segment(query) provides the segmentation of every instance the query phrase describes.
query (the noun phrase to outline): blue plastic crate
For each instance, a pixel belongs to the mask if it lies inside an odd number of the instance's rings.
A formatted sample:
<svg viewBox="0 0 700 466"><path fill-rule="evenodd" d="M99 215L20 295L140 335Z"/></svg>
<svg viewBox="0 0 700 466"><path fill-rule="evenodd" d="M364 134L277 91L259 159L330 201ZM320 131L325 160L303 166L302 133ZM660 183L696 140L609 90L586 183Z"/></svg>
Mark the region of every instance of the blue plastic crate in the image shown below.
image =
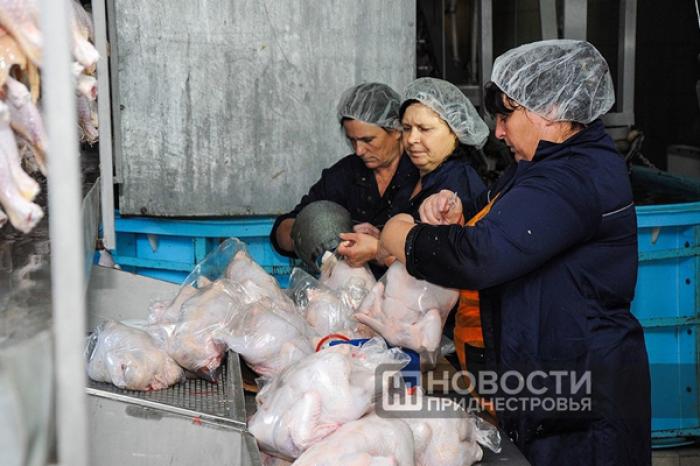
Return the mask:
<svg viewBox="0 0 700 466"><path fill-rule="evenodd" d="M652 390L652 437L659 441L670 438L700 436L700 404L698 358L698 333L700 320L700 222L700 202L637 206L639 257L638 279L631 312L640 320L644 330L651 372ZM689 191L700 192L700 183L648 170L635 169L634 176L641 176L646 185L677 183Z"/></svg>
<svg viewBox="0 0 700 466"><path fill-rule="evenodd" d="M274 217L259 217L255 218L186 220L149 217L122 217L117 213L115 217L116 247L112 254L115 263L121 266L123 270L175 283L181 283L194 267L199 262L225 238L235 237L246 243L249 252L253 259L277 279L282 287L287 287L289 275L294 265L294 261L275 252L269 241L269 235L274 221Z"/></svg>

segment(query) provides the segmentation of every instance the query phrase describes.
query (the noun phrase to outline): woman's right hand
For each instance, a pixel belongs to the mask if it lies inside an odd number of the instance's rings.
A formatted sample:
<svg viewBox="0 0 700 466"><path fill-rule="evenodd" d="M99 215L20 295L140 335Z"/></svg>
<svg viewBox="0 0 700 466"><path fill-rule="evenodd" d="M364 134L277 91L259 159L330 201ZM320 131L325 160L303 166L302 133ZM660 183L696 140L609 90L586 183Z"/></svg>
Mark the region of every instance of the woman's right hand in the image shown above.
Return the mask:
<svg viewBox="0 0 700 466"><path fill-rule="evenodd" d="M421 222L433 225L439 225L462 224L464 220L463 217L463 207L460 199L454 192L447 190L443 190L438 193L430 196L420 205L419 211Z"/></svg>

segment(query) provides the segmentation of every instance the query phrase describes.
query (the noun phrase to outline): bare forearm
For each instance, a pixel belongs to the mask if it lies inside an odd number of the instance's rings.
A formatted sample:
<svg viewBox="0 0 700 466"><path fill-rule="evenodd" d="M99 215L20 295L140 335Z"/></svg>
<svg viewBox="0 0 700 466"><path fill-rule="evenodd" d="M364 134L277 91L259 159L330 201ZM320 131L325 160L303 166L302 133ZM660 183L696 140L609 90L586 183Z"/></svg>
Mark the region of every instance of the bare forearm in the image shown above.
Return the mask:
<svg viewBox="0 0 700 466"><path fill-rule="evenodd" d="M415 225L413 219L407 215L399 215L389 220L382 231L380 238L379 251L378 256L381 260L385 256L392 256L404 264L406 260L405 253L405 248L406 238L409 232Z"/></svg>

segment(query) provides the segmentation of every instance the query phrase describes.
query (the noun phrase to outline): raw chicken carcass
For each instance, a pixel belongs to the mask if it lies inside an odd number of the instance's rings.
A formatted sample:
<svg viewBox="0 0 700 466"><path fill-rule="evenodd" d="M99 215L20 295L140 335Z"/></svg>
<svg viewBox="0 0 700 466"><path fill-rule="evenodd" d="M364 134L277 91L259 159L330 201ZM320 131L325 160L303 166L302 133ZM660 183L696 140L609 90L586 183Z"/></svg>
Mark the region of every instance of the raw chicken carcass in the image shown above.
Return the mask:
<svg viewBox="0 0 700 466"><path fill-rule="evenodd" d="M17 162L12 158L17 156L15 144L10 144L3 140L0 144L0 202L13 226L22 232L27 233L33 229L43 216L43 212L41 208L24 197L13 175L16 171L16 166L14 169L12 164ZM9 130L9 113L5 105L5 113L0 112L0 126L6 126L10 136L12 136L11 130ZM0 130L0 139L2 133Z"/></svg>
<svg viewBox="0 0 700 466"><path fill-rule="evenodd" d="M147 332L139 329L130 327L114 321L107 321L98 328L91 338L94 345L88 357L87 373L92 380L103 382L111 382L119 388L137 390L156 390L166 388L180 381L183 376L183 371L164 350L160 348Z"/></svg>
<svg viewBox="0 0 700 466"><path fill-rule="evenodd" d="M93 144L99 139L98 120L96 108L96 102L88 100L86 97L78 92L77 95L77 102L78 124L81 131L80 138L81 142L85 142L89 144Z"/></svg>
<svg viewBox="0 0 700 466"><path fill-rule="evenodd" d="M42 45L43 40L39 25L39 7L38 0L0 0L0 24L17 42L26 56L37 65L41 65Z"/></svg>
<svg viewBox="0 0 700 466"><path fill-rule="evenodd" d="M186 301L182 308L181 315L168 342L168 354L182 367L211 381L216 380L217 372L226 350L224 339L230 332L234 321L239 314L243 305L240 299L241 293L239 285L226 280L217 280L207 287L200 290Z"/></svg>
<svg viewBox="0 0 700 466"><path fill-rule="evenodd" d="M241 249L235 253L225 271L225 277L231 280L241 283L248 293L250 297L250 303L266 297L273 301L277 305L286 310L293 308L293 304L280 288L276 280L251 258L245 250Z"/></svg>
<svg viewBox="0 0 700 466"><path fill-rule="evenodd" d="M199 290L209 286L212 283L205 277L201 277L198 281L198 286L196 287L191 284L186 284L181 287L177 295L171 300L156 301L149 306L148 322L152 324L168 324L177 322L180 318L182 305L190 298L197 294Z"/></svg>
<svg viewBox="0 0 700 466"><path fill-rule="evenodd" d="M42 117L38 109L34 104L27 88L20 82L8 76L6 83L9 108L11 121L10 121L12 129L20 135L29 144L35 160L41 172L45 175L47 174L46 162L45 158L47 142L47 137Z"/></svg>
<svg viewBox="0 0 700 466"><path fill-rule="evenodd" d="M0 152L4 153L10 166L10 172L21 194L26 200L31 201L36 197L40 190L39 184L22 169L20 157L17 148L17 143L10 125L10 107L0 100Z"/></svg>
<svg viewBox="0 0 700 466"><path fill-rule="evenodd" d="M414 442L411 430L403 421L396 419L381 418L373 413L358 420L346 423L333 433L308 449L292 464L296 466L331 466L342 465L375 466L383 465L414 466Z"/></svg>
<svg viewBox="0 0 700 466"><path fill-rule="evenodd" d="M356 267L349 266L345 260L340 260L332 253L326 252L322 259L320 283L331 289L339 292L341 297L352 309L356 310L369 292L376 283L376 281L368 266Z"/></svg>
<svg viewBox="0 0 700 466"><path fill-rule="evenodd" d="M291 459L298 457L302 452L334 431L343 424L359 418L370 410L376 394L375 375L378 365L387 364L397 368L406 363L407 356L395 349L388 349L382 339L375 339L358 348L350 345L337 345L311 355L290 366L264 386L256 397L257 411L249 421L249 428L258 441L262 449L279 456Z"/></svg>
<svg viewBox="0 0 700 466"><path fill-rule="evenodd" d="M437 286L422 280L418 280L408 274L404 265L397 261L390 266L384 278L377 283L362 303L355 318L377 332L394 345L406 347L421 353L422 360L429 364L435 364L437 357L444 323L448 314L458 300L458 291Z"/></svg>
<svg viewBox="0 0 700 466"><path fill-rule="evenodd" d="M309 337L309 331L305 322L298 314L277 308L274 302L267 298L251 303L241 312L237 320L232 326L228 335L223 338L229 349L239 353L255 372L264 376L274 376L293 363L305 357L313 352Z"/></svg>
<svg viewBox="0 0 700 466"><path fill-rule="evenodd" d="M440 417L409 418L403 419L409 426L413 432L415 445L415 454L416 466L469 466L481 460L483 455L482 449L477 443L475 432L476 427L474 421L462 411L462 415ZM455 405L451 400L442 400L442 406Z"/></svg>
<svg viewBox="0 0 700 466"><path fill-rule="evenodd" d="M307 321L321 338L331 334L340 334L349 338L370 338L376 334L366 326L358 322L353 316L355 311L347 301L342 296L341 292L335 291L321 284L318 280L299 268L295 268L290 276L289 287L290 294L305 317Z"/></svg>

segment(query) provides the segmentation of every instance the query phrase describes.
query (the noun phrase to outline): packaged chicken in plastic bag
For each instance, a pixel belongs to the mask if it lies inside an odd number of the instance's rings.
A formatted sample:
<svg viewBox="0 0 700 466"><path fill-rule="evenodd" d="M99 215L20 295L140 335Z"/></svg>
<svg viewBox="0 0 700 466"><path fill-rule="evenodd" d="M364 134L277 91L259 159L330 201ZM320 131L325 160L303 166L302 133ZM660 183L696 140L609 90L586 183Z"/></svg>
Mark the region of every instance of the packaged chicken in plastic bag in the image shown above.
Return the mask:
<svg viewBox="0 0 700 466"><path fill-rule="evenodd" d="M367 265L360 267L351 267L345 260L339 259L334 253L326 252L322 258L320 283L332 290L336 291L343 302L356 311L362 302L377 282Z"/></svg>
<svg viewBox="0 0 700 466"><path fill-rule="evenodd" d="M434 465L455 466L470 465L480 461L484 455L480 445L488 448L496 453L500 453L500 434L497 428L473 414L465 412L461 405L449 399L438 399L423 395L420 389L401 399L405 406L394 403L391 410L387 412L390 417L400 419L408 424L413 433L415 445L415 460L417 465Z"/></svg>
<svg viewBox="0 0 700 466"><path fill-rule="evenodd" d="M246 293L240 284L224 279L220 279L199 290L184 303L180 316L167 343L168 354L184 368L199 375L208 380L214 381L217 377L217 372L227 348L225 337L231 333L234 324L240 316L246 305Z"/></svg>
<svg viewBox="0 0 700 466"><path fill-rule="evenodd" d="M279 307L278 303L268 298L262 298L248 304L241 312L223 340L230 349L240 354L248 365L258 374L269 377L274 376L293 363L305 357L313 352L312 340L316 335L300 314Z"/></svg>
<svg viewBox="0 0 700 466"><path fill-rule="evenodd" d="M289 459L297 458L303 451L330 434L343 424L360 418L371 409L381 387L376 380L379 367L384 370L382 380L387 376L395 375L409 360L408 356L396 348L389 349L383 339L375 338L359 347L348 345L337 345L312 354L291 365L264 385L256 397L257 410L248 423L250 432L255 436L262 449L272 454Z"/></svg>
<svg viewBox="0 0 700 466"><path fill-rule="evenodd" d="M294 466L349 465L367 465L424 466L429 466L423 463L414 463L414 441L411 429L401 420L382 417L372 413L357 420L346 423L331 434L305 451L295 462ZM441 462L429 464L443 466Z"/></svg>
<svg viewBox="0 0 700 466"><path fill-rule="evenodd" d="M357 321L353 316L355 311L347 302L342 299L339 293L323 285L316 279L301 269L296 268L291 272L288 292L292 297L309 324L321 338L332 334L343 336L349 339L362 338L369 338L374 336L374 332L366 326Z"/></svg>
<svg viewBox="0 0 700 466"><path fill-rule="evenodd" d="M147 331L112 321L106 321L95 330L88 339L85 352L87 363L87 374L91 379L101 382L110 382L122 389L141 390L156 390L166 388L182 380L184 372L151 335Z"/></svg>
<svg viewBox="0 0 700 466"><path fill-rule="evenodd" d="M435 365L439 356L443 326L450 311L457 302L459 295L457 290L445 288L415 278L408 274L404 265L397 261L391 265L386 273L372 289L360 306L355 316L357 320L367 325L393 345L409 348L421 354L421 366L430 367Z"/></svg>
<svg viewBox="0 0 700 466"><path fill-rule="evenodd" d="M247 256L246 245L236 238L229 238L224 241L213 250L200 262L193 269L183 282L175 297L155 301L149 307L148 319L150 323L173 323L179 320L182 312L182 306L187 300L196 294L198 290L208 287L213 282L225 277L227 269L238 253Z"/></svg>

